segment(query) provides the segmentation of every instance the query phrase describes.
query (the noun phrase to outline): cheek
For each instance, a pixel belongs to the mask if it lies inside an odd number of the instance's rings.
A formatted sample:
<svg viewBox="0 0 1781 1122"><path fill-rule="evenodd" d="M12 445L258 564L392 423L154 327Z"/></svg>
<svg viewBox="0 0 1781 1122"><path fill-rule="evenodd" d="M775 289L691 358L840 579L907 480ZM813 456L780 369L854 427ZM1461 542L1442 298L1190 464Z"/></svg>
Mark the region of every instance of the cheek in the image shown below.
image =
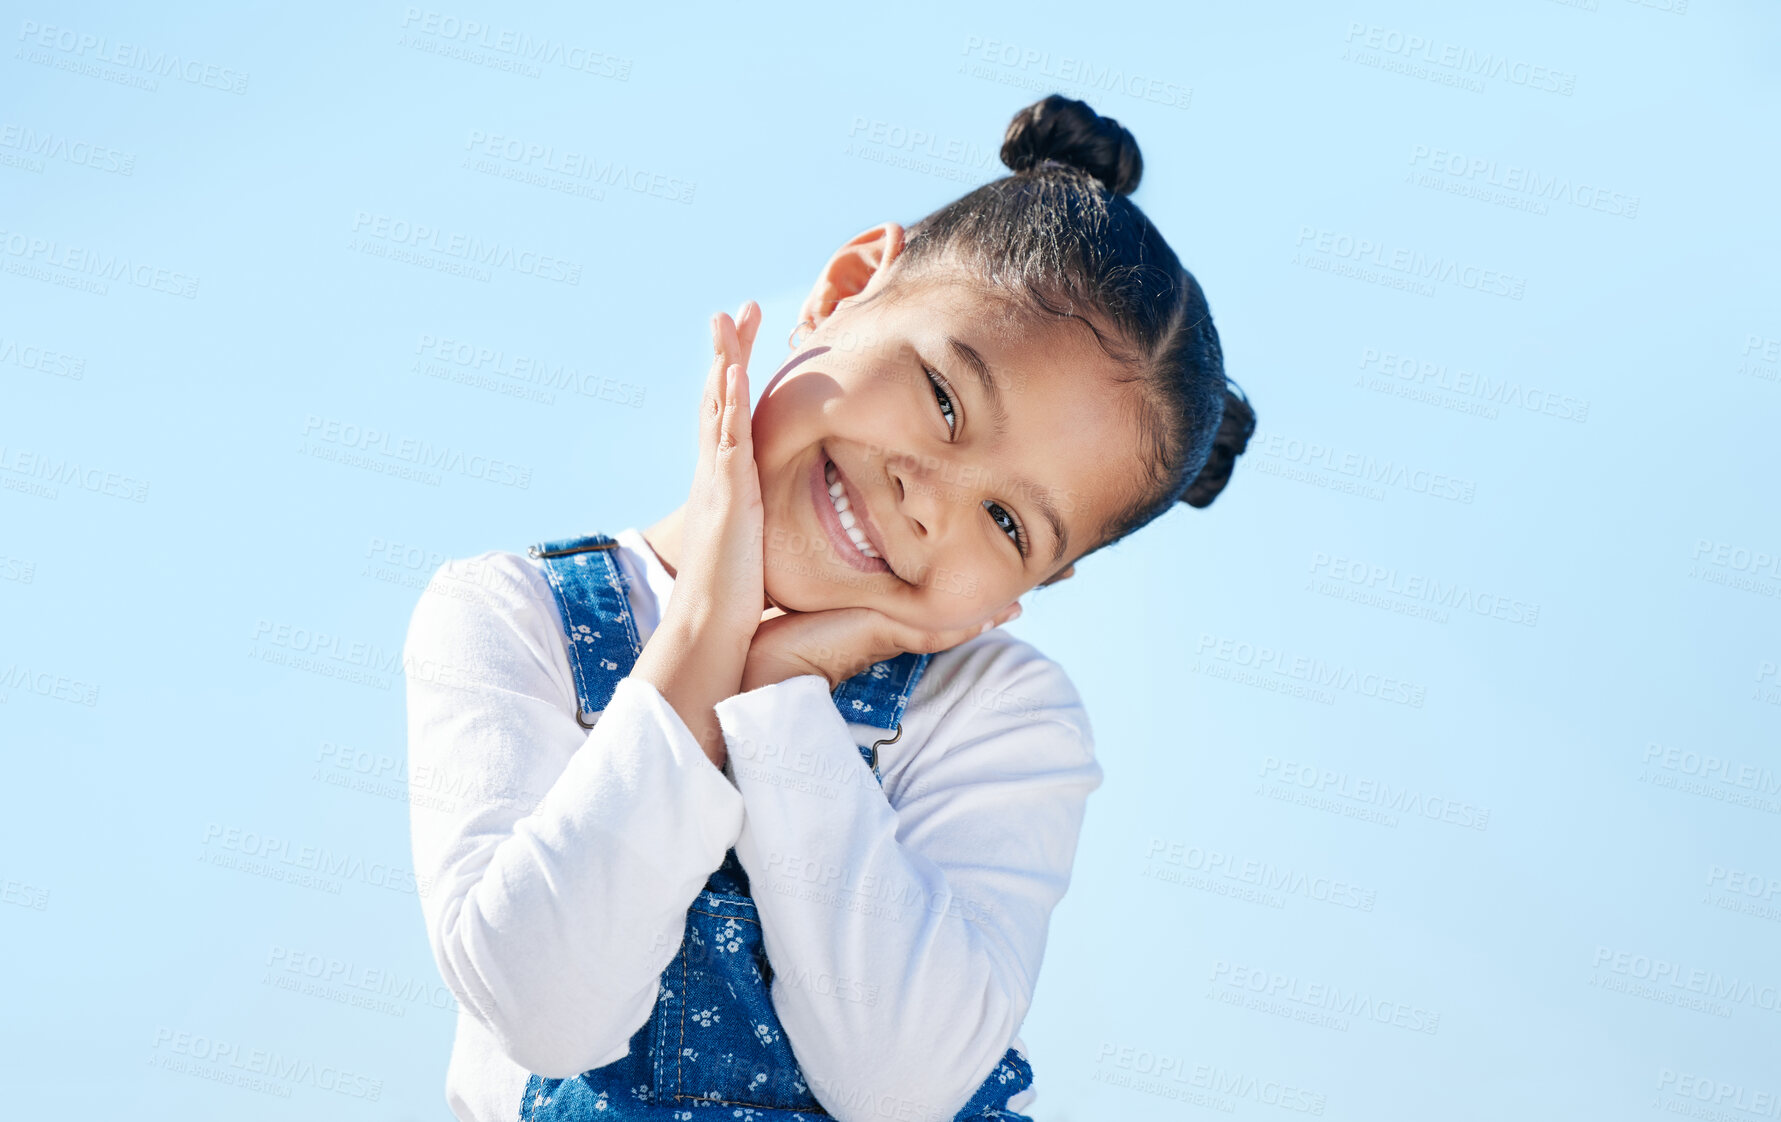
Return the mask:
<svg viewBox="0 0 1781 1122"><path fill-rule="evenodd" d="M798 412L789 394L781 392L769 397L763 397L755 406L751 414L751 432L758 449L762 446L770 444L795 428Z"/></svg>

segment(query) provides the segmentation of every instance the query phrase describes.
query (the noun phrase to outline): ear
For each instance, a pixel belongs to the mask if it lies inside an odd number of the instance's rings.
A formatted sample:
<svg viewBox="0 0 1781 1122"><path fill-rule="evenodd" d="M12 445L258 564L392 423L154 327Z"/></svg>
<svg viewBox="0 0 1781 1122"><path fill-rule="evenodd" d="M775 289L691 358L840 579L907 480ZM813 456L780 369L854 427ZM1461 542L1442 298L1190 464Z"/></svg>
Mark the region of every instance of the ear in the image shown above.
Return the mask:
<svg viewBox="0 0 1781 1122"><path fill-rule="evenodd" d="M1039 583L1036 587L1043 588L1068 578L1074 574L1074 566L1072 562L1054 576L1047 580Z"/></svg>
<svg viewBox="0 0 1781 1122"><path fill-rule="evenodd" d="M800 322L807 319L819 326L836 308L842 300L864 293L876 283L881 283L887 267L900 255L904 246L904 229L899 223L887 222L860 233L843 245L823 268L800 310Z"/></svg>

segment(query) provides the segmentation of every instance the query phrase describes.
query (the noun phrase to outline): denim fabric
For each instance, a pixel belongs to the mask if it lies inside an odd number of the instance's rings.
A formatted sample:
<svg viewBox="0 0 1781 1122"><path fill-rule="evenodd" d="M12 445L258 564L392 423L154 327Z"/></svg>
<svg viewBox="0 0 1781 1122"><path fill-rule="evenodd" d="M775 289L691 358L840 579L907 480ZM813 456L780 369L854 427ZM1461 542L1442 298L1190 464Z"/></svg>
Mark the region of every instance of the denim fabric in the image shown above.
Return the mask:
<svg viewBox="0 0 1781 1122"><path fill-rule="evenodd" d="M732 848L689 909L680 950L660 978L657 1001L647 1022L631 1037L628 1056L570 1079L529 1078L519 1115L520 1122L693 1119L698 1108L725 1108L699 1117L784 1122L831 1117L806 1083L770 1001L771 966L764 952L758 910L749 893L747 876ZM598 534L534 546L531 555L541 559L562 618L583 719L605 709L618 683L634 667L641 645L626 595L627 581L612 552L617 540ZM930 655L908 653L877 663L831 692L844 719L887 730L899 727L901 715ZM955 1119L1031 1120L1005 1108L1009 1098L1032 1085L1031 1066L1012 1047ZM922 1105L900 1102L862 1105L890 1117L917 1118ZM869 767L876 761L871 746L859 746Z"/></svg>

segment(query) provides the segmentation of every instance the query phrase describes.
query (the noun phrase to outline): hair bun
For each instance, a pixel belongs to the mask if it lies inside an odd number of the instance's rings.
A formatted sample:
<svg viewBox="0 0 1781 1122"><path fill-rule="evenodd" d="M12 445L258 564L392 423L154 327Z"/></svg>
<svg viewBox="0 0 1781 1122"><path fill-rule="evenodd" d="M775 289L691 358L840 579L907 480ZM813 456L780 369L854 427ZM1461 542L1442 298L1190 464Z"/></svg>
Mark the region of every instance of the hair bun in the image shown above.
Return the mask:
<svg viewBox="0 0 1781 1122"><path fill-rule="evenodd" d="M1101 116L1083 101L1053 94L1018 111L1010 122L1000 154L1001 161L1015 173L1032 170L1048 159L1089 172L1116 195L1129 195L1138 187L1142 172L1142 159L1134 135L1113 118Z"/></svg>
<svg viewBox="0 0 1781 1122"><path fill-rule="evenodd" d="M1212 502L1228 483L1236 457L1243 453L1256 427L1256 416L1244 395L1227 383L1222 417L1208 461L1183 494L1181 501L1197 508L1204 508Z"/></svg>

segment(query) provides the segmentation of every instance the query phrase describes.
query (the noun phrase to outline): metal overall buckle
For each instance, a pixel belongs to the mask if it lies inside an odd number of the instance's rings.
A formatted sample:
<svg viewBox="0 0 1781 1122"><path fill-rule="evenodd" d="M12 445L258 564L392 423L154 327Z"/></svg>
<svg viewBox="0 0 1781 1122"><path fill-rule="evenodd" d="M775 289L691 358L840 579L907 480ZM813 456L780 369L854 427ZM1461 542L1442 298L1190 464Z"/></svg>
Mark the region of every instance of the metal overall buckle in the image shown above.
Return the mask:
<svg viewBox="0 0 1781 1122"><path fill-rule="evenodd" d="M903 730L903 723L899 720L896 726L896 733L891 737L875 741L869 746L870 756L869 765L872 771L876 774L878 770L878 749L879 745L895 743L900 737Z"/></svg>

